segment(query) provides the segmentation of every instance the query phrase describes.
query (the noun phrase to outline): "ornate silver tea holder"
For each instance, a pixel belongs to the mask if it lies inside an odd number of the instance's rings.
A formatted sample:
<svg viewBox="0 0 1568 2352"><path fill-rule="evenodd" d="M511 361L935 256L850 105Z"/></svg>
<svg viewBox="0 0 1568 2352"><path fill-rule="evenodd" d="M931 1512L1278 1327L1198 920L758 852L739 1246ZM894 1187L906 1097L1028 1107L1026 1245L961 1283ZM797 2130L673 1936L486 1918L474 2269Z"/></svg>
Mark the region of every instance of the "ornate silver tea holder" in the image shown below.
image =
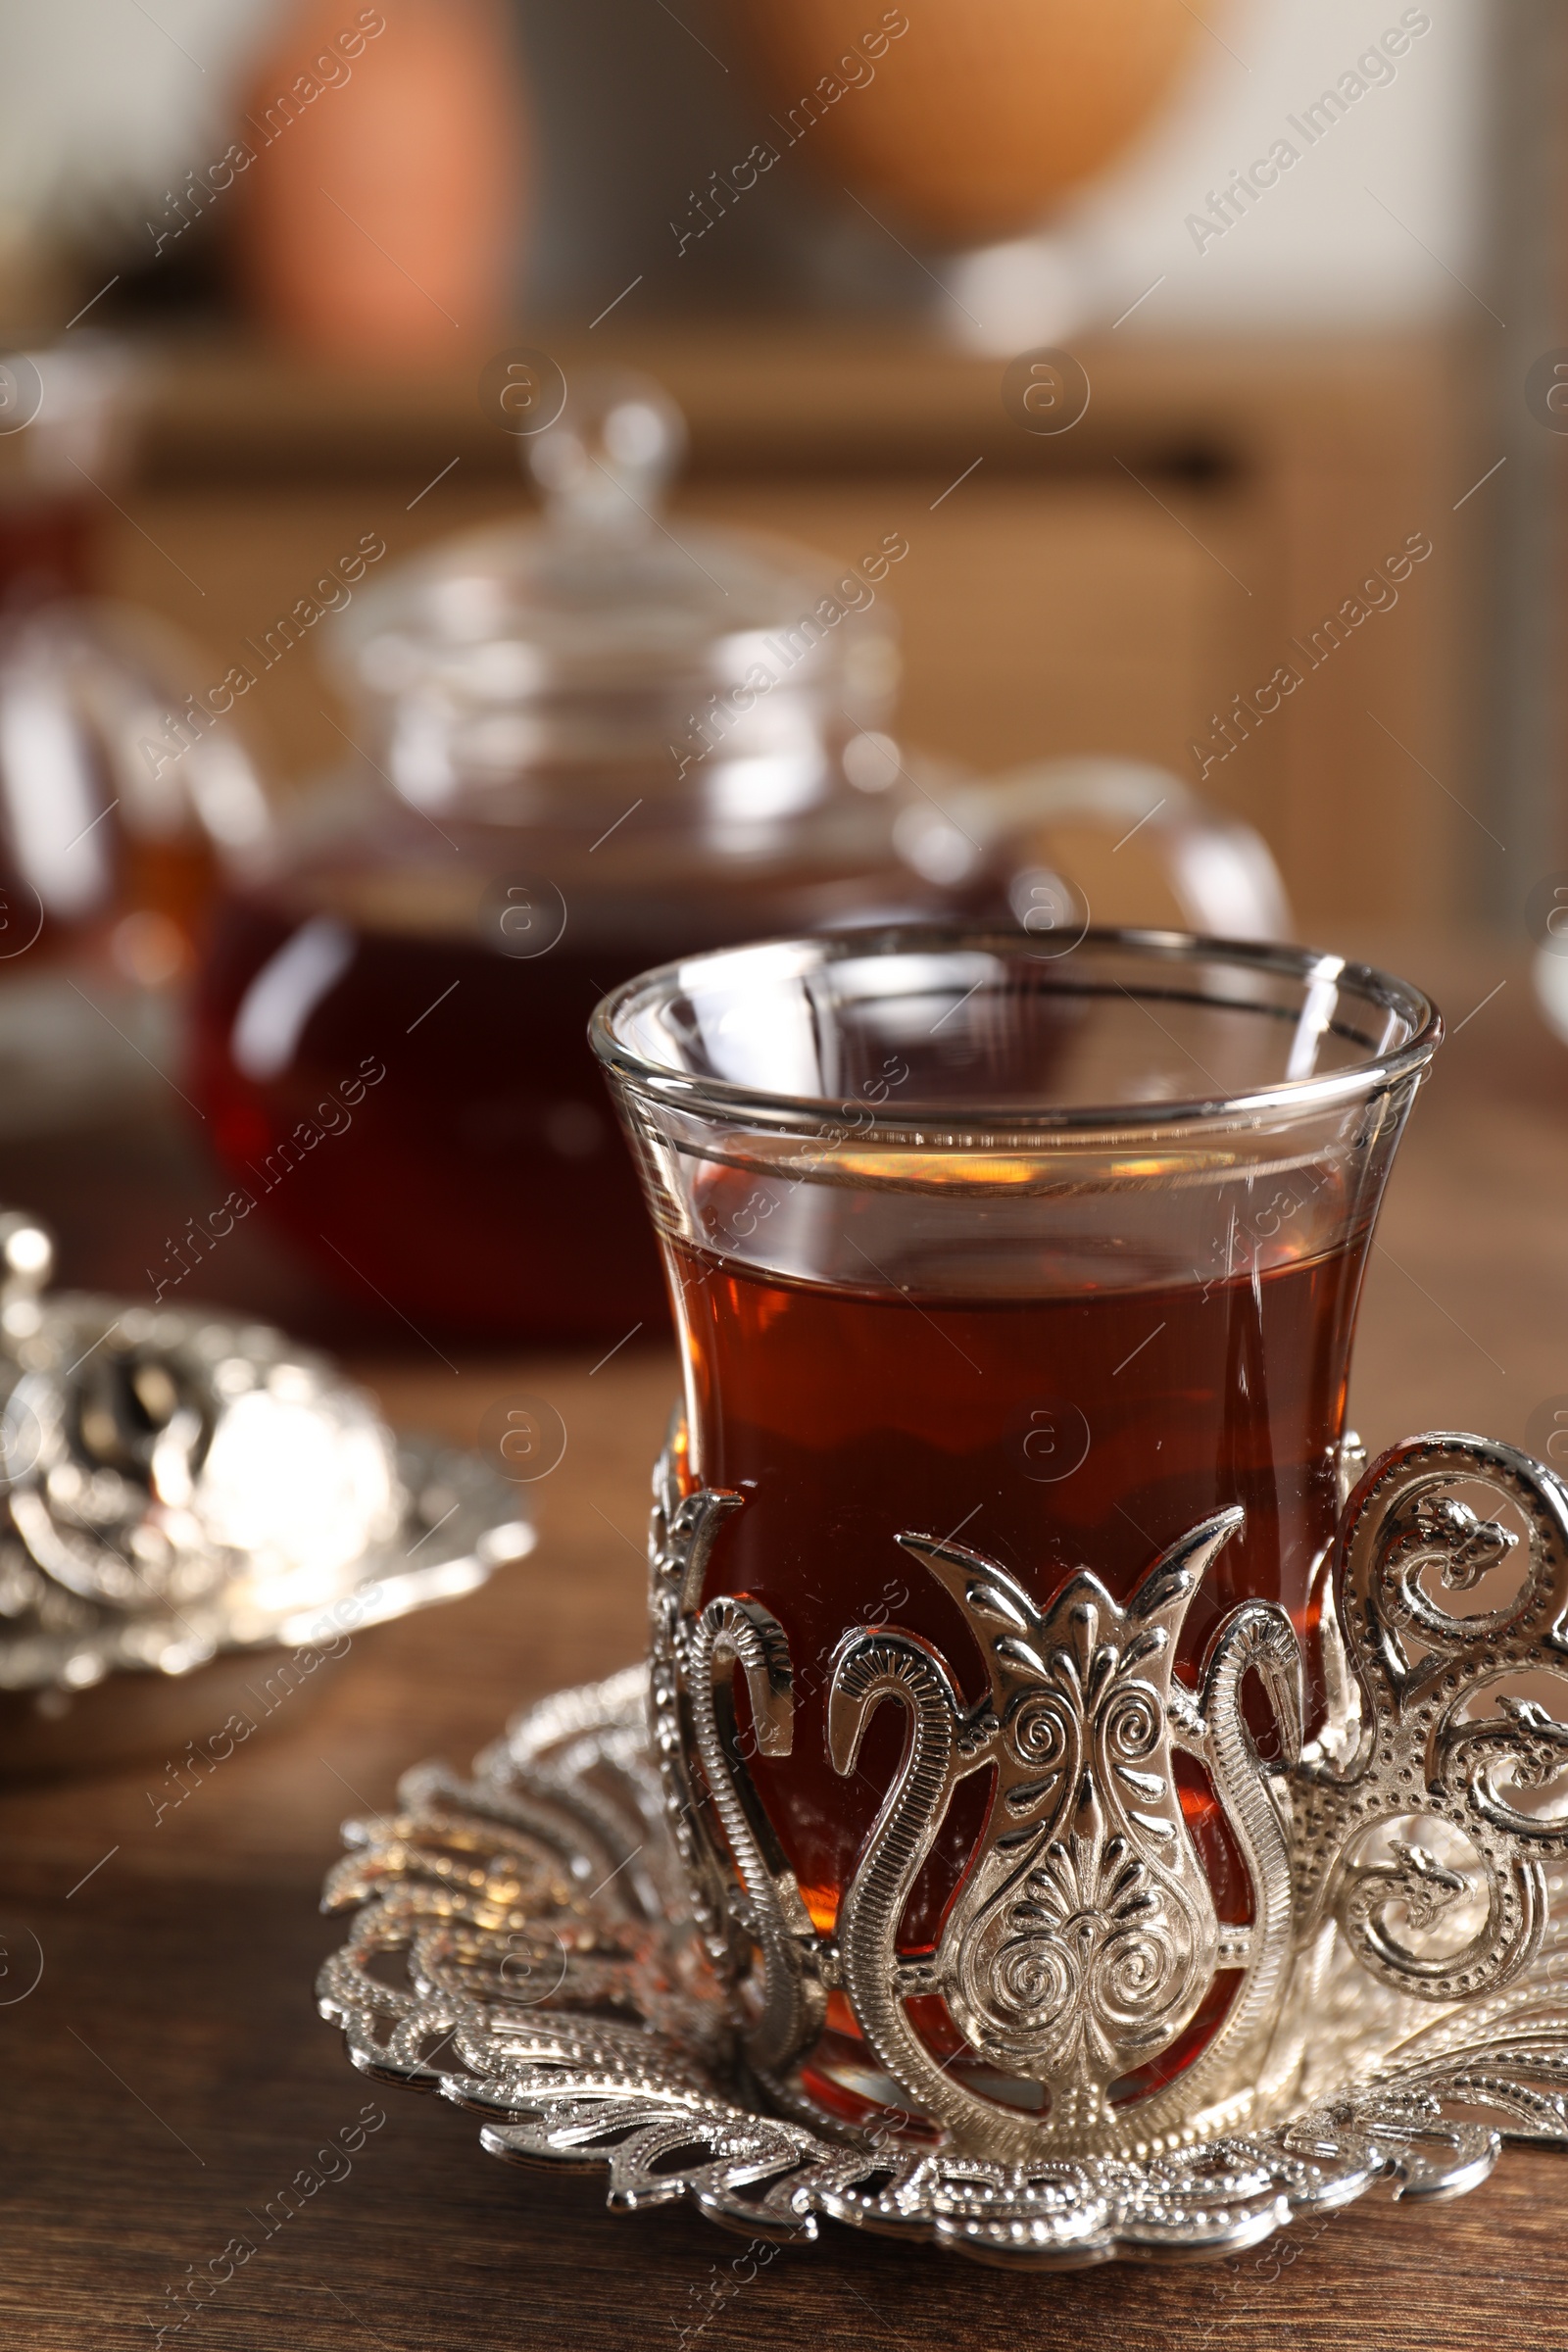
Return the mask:
<svg viewBox="0 0 1568 2352"><path fill-rule="evenodd" d="M711 2219L758 2239L813 2238L820 2216L1012 2267L1223 2255L1388 2180L1404 2200L1457 2195L1486 2180L1506 2137L1568 2146L1568 1926L1551 1908L1568 1841L1568 1730L1520 1682L1568 1679L1568 1488L1515 1448L1470 1437L1429 1434L1392 1448L1358 1479L1309 1611L1328 1706L1322 1730L1302 1743L1302 1642L1282 1608L1250 1600L1222 1620L1196 1680L1175 1671L1182 1622L1200 1582L1243 1514L1220 1513L1163 1554L1124 1605L1084 1570L1043 1607L982 1553L910 1532L899 1542L961 1609L989 1683L969 1694L929 1641L888 1625L849 1630L834 1656L826 1728L833 1767L852 1770L867 1720L885 1702L905 1716L905 1751L828 1935L813 1926L746 1757L793 1750L794 1680L787 1628L747 1595L701 1599L711 1541L739 1495L679 1490L666 1455L652 1519L652 1663L536 1706L478 1759L471 1784L427 1765L407 1776L395 1819L352 1825L325 1900L365 1906L318 1983L322 2014L343 2024L353 2064L384 2082L434 2089L484 2119L483 2146L512 2161L608 2169L610 2204L623 2210L689 2197ZM956 1788L982 1769L992 1775L988 1816L932 1950L901 1950L901 1916ZM1200 1766L1247 1870L1251 1917L1222 1923L1177 1794L1176 1752ZM863 2061L836 2074L813 2059L831 1993L852 2010ZM1203 2047L1166 2079L1152 2064L1185 2035L1226 1976L1231 1995ZM939 2000L960 2047L940 2060L909 2015L908 2002ZM1242 1697L1250 1682L1265 1692L1279 1755L1262 1754ZM1479 1518L1462 1495L1481 1489L1521 1523Z"/></svg>
<svg viewBox="0 0 1568 2352"><path fill-rule="evenodd" d="M278 1648L310 1653L312 1669L345 1654L354 1632L477 1589L504 1562L526 1555L535 1540L514 1487L472 1455L430 1439L396 1437L329 1361L266 1326L84 1295L45 1292L53 1257L47 1233L24 1213L5 1213L0 1228L0 1770L79 1767L215 1726Z"/></svg>

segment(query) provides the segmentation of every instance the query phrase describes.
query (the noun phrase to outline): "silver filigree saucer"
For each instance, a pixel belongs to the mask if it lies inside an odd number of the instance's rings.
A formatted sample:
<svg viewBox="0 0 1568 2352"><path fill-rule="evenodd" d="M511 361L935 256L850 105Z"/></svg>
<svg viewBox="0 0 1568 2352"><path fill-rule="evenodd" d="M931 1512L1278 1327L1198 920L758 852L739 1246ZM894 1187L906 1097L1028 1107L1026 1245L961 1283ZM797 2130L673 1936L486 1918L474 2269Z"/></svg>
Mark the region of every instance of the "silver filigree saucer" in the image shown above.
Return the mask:
<svg viewBox="0 0 1568 2352"><path fill-rule="evenodd" d="M1190 2259L1236 2253L1304 2214L1344 2205L1384 2180L1404 2200L1455 2196L1487 2179L1506 2137L1568 2146L1568 1938L1552 1904L1535 1956L1501 1990L1442 2009L1370 1978L1331 1921L1313 1949L1310 2038L1275 2112L1241 2132L1143 2157L1083 2155L1010 2164L952 2154L928 2137L853 2131L827 2113L769 2114L740 2061L730 2011L694 1918L648 1744L648 1673L642 1666L536 1706L477 1759L471 1783L427 1764L405 1776L397 1816L348 1825L351 1851L327 1881L326 1907L361 1904L352 1935L318 1979L320 2012L342 2026L353 2065L386 2084L435 2090L483 2120L482 2146L509 2161L607 2171L611 2208L624 2211L690 2198L708 2218L757 2239L812 2240L822 2217L907 2241L929 2241L996 2266L1071 2268L1114 2258ZM407 1969L406 1985L383 1981L389 1961Z"/></svg>

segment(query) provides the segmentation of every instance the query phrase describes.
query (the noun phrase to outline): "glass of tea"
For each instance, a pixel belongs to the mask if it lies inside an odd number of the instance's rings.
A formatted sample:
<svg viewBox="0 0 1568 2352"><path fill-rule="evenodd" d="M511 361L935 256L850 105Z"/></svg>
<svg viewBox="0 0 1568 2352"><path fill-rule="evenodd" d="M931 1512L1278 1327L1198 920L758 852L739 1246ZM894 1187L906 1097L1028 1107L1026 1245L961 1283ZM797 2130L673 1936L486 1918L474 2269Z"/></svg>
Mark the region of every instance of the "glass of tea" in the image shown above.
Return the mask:
<svg viewBox="0 0 1568 2352"><path fill-rule="evenodd" d="M1048 2122L1149 2105L1226 2034L1258 1891L1192 1723L1211 1638L1239 1603L1274 1604L1257 1622L1308 1656L1343 1494L1348 1369L1366 1254L1392 1158L1442 1024L1418 990L1336 956L1150 932L1089 932L1075 941L948 925L836 933L697 956L631 981L600 1004L591 1033L630 1137L662 1253L683 1355L684 1406L656 1533L655 1731L710 1952L736 1978L762 1956L750 2043L755 2072L857 2117L901 2112L1025 2153ZM1281 1686L1255 1675L1244 1702L1258 1772L1279 1752ZM1309 1669L1295 1730L1310 1737L1324 1710ZM1001 2141L972 2124L977 2100L1005 2119Z"/></svg>

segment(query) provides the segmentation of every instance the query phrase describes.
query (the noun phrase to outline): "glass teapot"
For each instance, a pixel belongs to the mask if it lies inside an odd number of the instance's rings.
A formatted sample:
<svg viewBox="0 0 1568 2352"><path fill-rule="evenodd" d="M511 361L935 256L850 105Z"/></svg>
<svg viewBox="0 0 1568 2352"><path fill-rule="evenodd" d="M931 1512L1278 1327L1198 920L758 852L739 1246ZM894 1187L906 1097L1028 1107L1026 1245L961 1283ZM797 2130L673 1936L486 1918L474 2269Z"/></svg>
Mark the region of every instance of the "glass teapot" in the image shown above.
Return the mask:
<svg viewBox="0 0 1568 2352"><path fill-rule="evenodd" d="M498 1339L612 1340L663 1324L663 1287L631 1169L584 1038L596 1000L637 971L703 949L834 924L991 912L1066 945L1090 918L1081 894L1047 862L1052 793L1025 774L997 791L903 753L888 731L899 663L887 583L907 546L892 533L849 569L776 539L662 518L658 506L685 439L679 413L646 380L617 378L579 393L528 449L546 514L447 542L360 597L338 624L334 666L355 708L356 765L280 816L265 849L233 864L197 988L193 1084L236 1189L224 1213L278 1221L339 1290L387 1304L417 1327ZM1125 831L1128 789L1161 831L1199 821L1174 779L1121 769L1115 830ZM1272 930L1275 914L1261 902L1225 928ZM1167 920L1192 919L1176 878Z"/></svg>

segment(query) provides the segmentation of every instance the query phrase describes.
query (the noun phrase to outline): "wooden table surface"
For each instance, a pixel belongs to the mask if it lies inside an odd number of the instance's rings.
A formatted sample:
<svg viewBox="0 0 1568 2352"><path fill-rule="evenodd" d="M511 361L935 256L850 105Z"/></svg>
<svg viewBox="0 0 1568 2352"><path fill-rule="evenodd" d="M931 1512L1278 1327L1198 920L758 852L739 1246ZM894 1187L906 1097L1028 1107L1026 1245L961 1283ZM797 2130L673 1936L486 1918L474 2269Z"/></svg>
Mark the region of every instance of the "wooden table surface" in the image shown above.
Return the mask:
<svg viewBox="0 0 1568 2352"><path fill-rule="evenodd" d="M34 2352L155 2342L180 2288L368 2106L377 2122L351 2162L168 2342L218 2347L376 2346L453 2352L495 2346L710 2345L1109 2346L1132 2352L1177 2347L1562 2345L1568 2159L1508 2150L1489 2184L1452 2207L1400 2211L1382 2193L1236 2260L1194 2269L1012 2276L826 2229L816 2249L785 2251L753 2278L739 2243L681 2208L612 2219L594 2179L514 2172L480 2153L475 2123L437 2101L371 2091L314 2012L313 1977L343 1930L316 1909L344 1815L386 1806L402 1767L433 1754L464 1763L522 1701L633 1659L642 1638L642 1529L648 1474L673 1384L669 1356L627 1349L595 1372L589 1356L497 1360L362 1356L391 1417L470 1439L490 1401L524 1389L550 1396L569 1431L565 1458L536 1491L543 1538L536 1554L466 1601L363 1637L319 1694L297 1694L176 1810L154 1817L169 1759L0 1794L0 2047L6 2064L5 2243L0 2294L8 2340ZM1423 1426L1470 1427L1521 1440L1537 1406L1568 1387L1568 1057L1538 1024L1515 949L1426 942L1388 947L1461 1023L1417 1109L1391 1193L1363 1311L1353 1411L1374 1446ZM0 1198L22 1199L47 1161L0 1152Z"/></svg>

